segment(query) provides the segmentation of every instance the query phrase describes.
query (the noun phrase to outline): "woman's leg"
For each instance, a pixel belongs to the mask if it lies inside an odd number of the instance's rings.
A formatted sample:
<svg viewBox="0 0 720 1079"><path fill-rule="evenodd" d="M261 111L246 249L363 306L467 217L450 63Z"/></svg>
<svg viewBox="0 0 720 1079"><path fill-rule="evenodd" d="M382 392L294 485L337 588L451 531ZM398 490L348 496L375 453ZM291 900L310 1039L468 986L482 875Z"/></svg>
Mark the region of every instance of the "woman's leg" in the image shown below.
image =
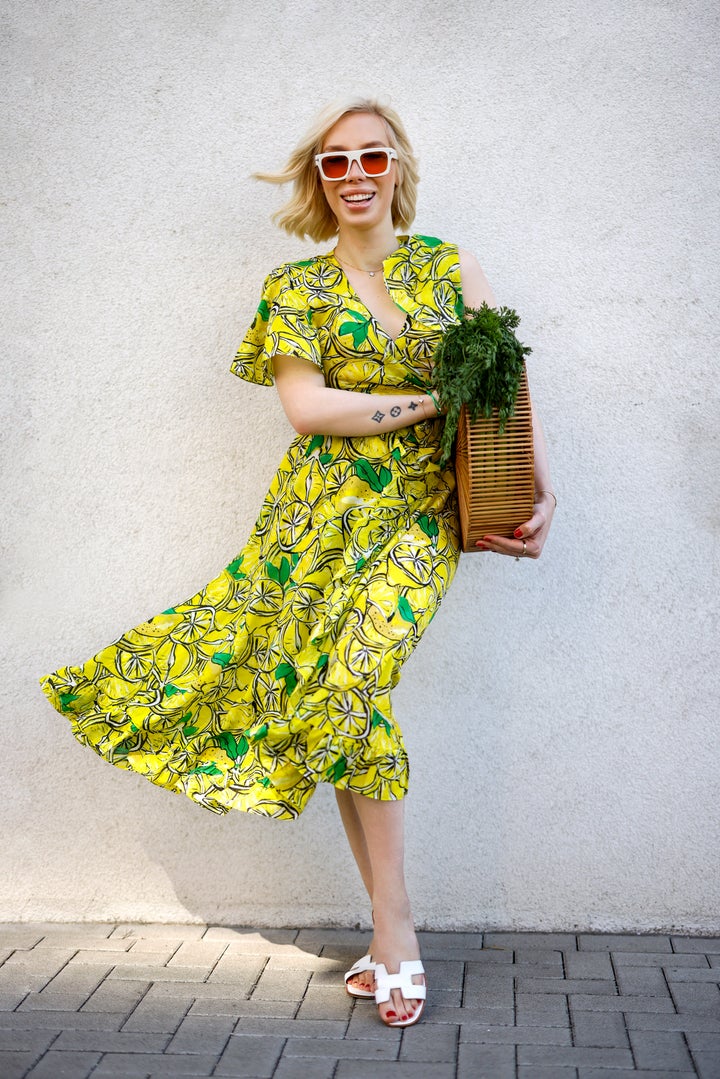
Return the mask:
<svg viewBox="0 0 720 1079"><path fill-rule="evenodd" d="M419 959L419 950L404 875L404 804L403 800L383 801L350 792L355 818L347 811L353 838L348 837L364 881L369 882L374 920L372 955L374 961L385 965L389 973L398 973L400 961ZM383 1018L409 1018L421 1004L418 999L405 999L398 990L393 990L389 1001L379 1006ZM355 853L355 845L360 852L360 861ZM343 814L346 831L348 825ZM362 862L367 855L367 863Z"/></svg>
<svg viewBox="0 0 720 1079"><path fill-rule="evenodd" d="M369 897L372 903L372 873L369 854L362 826L354 802L352 792L335 787L336 798L341 818L352 853ZM357 989L373 990L374 978L371 970L354 975L348 982ZM373 944L372 940L368 952L372 955Z"/></svg>

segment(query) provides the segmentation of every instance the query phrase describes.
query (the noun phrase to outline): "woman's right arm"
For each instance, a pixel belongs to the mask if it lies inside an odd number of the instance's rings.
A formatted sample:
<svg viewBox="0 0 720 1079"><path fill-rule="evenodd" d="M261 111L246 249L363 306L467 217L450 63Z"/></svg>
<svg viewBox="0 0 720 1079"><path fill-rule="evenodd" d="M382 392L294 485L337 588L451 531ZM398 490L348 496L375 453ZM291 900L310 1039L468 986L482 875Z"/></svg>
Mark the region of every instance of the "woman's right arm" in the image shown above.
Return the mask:
<svg viewBox="0 0 720 1079"><path fill-rule="evenodd" d="M439 415L435 404L428 393L409 394L370 394L327 387L322 372L313 364L299 357L277 354L273 358L275 382L284 410L293 428L301 435L316 434L350 437L392 431Z"/></svg>

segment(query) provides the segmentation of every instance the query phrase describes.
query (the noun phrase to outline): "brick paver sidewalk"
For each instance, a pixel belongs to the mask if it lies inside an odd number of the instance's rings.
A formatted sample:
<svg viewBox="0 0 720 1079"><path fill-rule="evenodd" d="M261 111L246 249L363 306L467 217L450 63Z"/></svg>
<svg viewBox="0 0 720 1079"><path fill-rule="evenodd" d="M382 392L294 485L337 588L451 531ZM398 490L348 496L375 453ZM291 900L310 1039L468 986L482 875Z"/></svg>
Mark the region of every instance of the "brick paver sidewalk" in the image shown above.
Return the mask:
<svg viewBox="0 0 720 1079"><path fill-rule="evenodd" d="M720 1077L720 939L681 936L548 933L421 933L430 1000L423 1023L403 1031L384 1028L371 1001L351 1000L342 990L341 974L365 949L367 934L334 930L259 931L189 925L17 924L0 926L0 1079L107 1079L243 1077L258 1079L593 1079Z"/></svg>

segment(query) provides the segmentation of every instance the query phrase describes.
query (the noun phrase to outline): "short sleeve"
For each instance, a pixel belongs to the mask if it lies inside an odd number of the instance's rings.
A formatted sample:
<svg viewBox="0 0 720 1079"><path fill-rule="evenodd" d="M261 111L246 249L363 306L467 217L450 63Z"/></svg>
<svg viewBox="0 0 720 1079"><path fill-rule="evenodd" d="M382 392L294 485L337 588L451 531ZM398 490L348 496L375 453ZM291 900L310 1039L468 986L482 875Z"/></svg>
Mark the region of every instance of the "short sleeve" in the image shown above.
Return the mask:
<svg viewBox="0 0 720 1079"><path fill-rule="evenodd" d="M274 382L271 359L277 353L296 356L309 361L322 370L322 361L316 330L312 323L312 309L302 291L291 278L291 267L285 266L271 272L265 280L261 300L252 323L243 340L230 367L231 372L250 382L271 386Z"/></svg>

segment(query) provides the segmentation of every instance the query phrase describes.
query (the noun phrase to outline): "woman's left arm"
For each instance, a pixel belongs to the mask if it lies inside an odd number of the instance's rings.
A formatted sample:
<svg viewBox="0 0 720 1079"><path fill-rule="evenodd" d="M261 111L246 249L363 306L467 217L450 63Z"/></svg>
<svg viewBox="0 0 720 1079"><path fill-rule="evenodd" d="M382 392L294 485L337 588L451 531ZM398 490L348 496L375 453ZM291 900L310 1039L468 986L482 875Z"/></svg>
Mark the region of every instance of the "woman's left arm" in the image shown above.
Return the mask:
<svg viewBox="0 0 720 1079"><path fill-rule="evenodd" d="M532 418L534 457L535 498L533 516L516 530L514 539L489 534L475 544L479 549L519 557L539 558L549 531L556 503L550 476L544 432L536 410L533 405ZM483 302L493 307L497 306L494 295L481 268L473 255L469 251L459 250L464 305L468 307L480 307Z"/></svg>

